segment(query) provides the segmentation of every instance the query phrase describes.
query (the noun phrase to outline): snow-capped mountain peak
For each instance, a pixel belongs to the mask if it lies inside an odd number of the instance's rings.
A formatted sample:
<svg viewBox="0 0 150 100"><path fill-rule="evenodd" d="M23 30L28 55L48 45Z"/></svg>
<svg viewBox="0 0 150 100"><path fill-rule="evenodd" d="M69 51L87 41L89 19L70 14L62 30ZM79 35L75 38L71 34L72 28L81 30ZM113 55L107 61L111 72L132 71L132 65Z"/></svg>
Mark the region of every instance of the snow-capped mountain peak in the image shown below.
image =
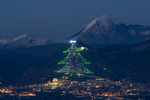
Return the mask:
<svg viewBox="0 0 150 100"><path fill-rule="evenodd" d="M102 28L107 30L113 26L116 25L120 24L119 23L119 21L113 18L106 15L103 15L103 16L95 18L92 22L89 23L83 31L84 32L88 30L93 27L95 27Z"/></svg>
<svg viewBox="0 0 150 100"><path fill-rule="evenodd" d="M26 34L19 36L13 39L9 40L4 39L0 40L0 46L2 46L8 48L15 48L18 47L16 48L21 47L30 47L44 45L52 44L53 42L52 41L48 39L38 38L34 38L30 37Z"/></svg>
<svg viewBox="0 0 150 100"><path fill-rule="evenodd" d="M91 22L82 30L67 39L73 39L84 42L88 44L100 44L104 45L121 44L133 44L141 42L146 40L150 40L150 27L140 25L128 24L128 25L122 22L123 21L118 21L117 19L104 15L96 18Z"/></svg>

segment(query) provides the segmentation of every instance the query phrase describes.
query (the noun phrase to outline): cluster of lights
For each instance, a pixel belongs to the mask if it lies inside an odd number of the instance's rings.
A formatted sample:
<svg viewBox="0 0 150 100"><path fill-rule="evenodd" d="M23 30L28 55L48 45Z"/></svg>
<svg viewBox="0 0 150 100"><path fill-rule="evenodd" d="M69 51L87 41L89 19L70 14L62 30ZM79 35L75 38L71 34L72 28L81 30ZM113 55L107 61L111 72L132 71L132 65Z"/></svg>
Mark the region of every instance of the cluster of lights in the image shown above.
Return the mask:
<svg viewBox="0 0 150 100"><path fill-rule="evenodd" d="M84 64L91 64L91 63L86 61L86 59L85 59L81 56L80 51L83 51L85 48L86 50L86 48L82 46L83 47L77 48L75 44L77 42L74 40L70 40L71 45L72 44L70 48L69 48L65 51L62 52L64 53L68 53L67 57L63 60L57 63L60 64L65 64L65 66L61 69L55 72L62 73L60 72L66 73L70 73L72 77L72 75L73 73L78 74L76 75L83 73L87 74L94 73L92 72L86 68L85 69Z"/></svg>

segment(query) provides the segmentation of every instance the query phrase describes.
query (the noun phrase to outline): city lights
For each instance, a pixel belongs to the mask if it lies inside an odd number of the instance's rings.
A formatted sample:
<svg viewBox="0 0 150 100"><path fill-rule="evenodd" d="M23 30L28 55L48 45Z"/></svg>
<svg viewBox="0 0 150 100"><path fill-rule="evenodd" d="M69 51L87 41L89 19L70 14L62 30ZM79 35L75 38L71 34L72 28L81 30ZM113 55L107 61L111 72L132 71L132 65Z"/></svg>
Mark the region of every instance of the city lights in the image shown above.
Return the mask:
<svg viewBox="0 0 150 100"><path fill-rule="evenodd" d="M95 74L84 66L92 63L88 62L84 57L83 58L80 52L88 49L89 48L83 47L84 46L78 47L75 45L76 41L70 41L71 45L66 51L62 51L62 52L67 54L67 56L63 60L58 62L59 66L63 66L61 69L57 70L55 74L59 73L63 73L61 77L57 76L53 77L53 79L39 82L33 84L22 86L18 86L14 87L12 86L4 87L0 87L0 100L7 100L7 98L17 98L17 100L43 100L45 97L49 99L45 99L47 100L51 100L52 98L55 100L60 100L62 96L65 100L66 98L69 99L77 100L82 98L85 100L128 100L137 100L137 99L133 99L133 97L138 97L138 99L139 100L150 100L150 83L133 83L128 79L124 79L116 81L110 80L111 79L95 76L93 75ZM109 68L105 66L106 67L102 67L102 72L103 72L107 73L108 70L109 72ZM43 77L44 80L47 77ZM96 74L101 74L101 72L99 73ZM87 80L82 80L82 79L86 79ZM69 96L72 95L72 97ZM87 75L90 74L92 75Z"/></svg>

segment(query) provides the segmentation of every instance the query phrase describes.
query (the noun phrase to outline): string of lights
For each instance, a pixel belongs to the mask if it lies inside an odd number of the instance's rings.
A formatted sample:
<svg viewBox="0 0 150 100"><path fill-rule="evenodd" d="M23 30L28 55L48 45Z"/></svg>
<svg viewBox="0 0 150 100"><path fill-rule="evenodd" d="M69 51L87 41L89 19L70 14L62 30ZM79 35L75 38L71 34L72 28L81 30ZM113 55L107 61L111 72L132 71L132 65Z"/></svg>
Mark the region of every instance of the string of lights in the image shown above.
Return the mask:
<svg viewBox="0 0 150 100"><path fill-rule="evenodd" d="M90 74L94 72L92 72L83 65L86 64L91 64L91 62L86 61L86 59L81 56L80 51L82 51L86 48L84 47L79 48L75 45L76 41L72 41L74 40L70 41L70 42L72 45L65 51L62 52L64 53L68 53L67 57L63 60L59 62L58 63L58 64L62 64L65 65L63 68L55 72L59 73L63 73L70 74L71 77L73 74L79 75L82 74Z"/></svg>

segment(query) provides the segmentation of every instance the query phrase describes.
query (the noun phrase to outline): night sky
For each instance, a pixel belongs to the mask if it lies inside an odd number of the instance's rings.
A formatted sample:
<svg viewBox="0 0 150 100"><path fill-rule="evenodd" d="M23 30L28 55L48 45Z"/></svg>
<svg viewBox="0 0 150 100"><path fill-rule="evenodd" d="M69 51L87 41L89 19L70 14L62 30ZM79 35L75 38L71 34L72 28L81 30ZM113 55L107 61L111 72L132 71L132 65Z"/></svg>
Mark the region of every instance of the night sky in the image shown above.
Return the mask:
<svg viewBox="0 0 150 100"><path fill-rule="evenodd" d="M110 16L120 19L127 23L146 25L150 25L150 0L0 0L0 39L4 38L8 38L8 39L16 37L25 33L32 37L39 37L53 39L64 39L68 37L77 32L83 28L90 22L97 17L104 15L104 14Z"/></svg>

